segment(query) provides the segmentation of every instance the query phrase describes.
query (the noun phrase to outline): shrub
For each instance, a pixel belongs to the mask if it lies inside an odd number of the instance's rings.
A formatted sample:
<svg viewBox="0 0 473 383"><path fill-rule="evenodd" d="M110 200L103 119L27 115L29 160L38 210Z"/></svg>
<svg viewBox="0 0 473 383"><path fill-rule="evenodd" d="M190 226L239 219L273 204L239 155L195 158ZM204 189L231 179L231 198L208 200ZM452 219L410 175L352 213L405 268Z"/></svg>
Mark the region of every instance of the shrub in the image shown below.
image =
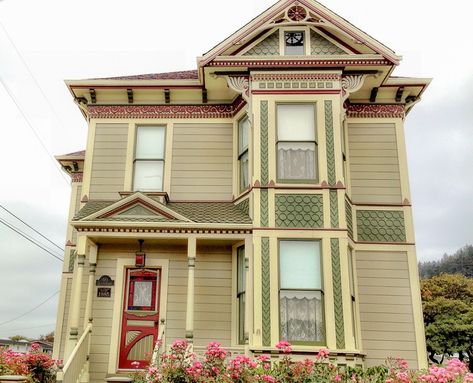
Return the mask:
<svg viewBox="0 0 473 383"><path fill-rule="evenodd" d="M136 383L275 383L416 383L473 383L473 374L469 373L465 364L457 359L450 360L445 367L433 366L426 371L420 371L410 370L406 361L399 358L391 358L386 361L386 365L373 367L365 369L348 367L340 368L329 362L329 350L321 349L314 357L299 361L294 361L289 357L293 347L286 341L279 342L276 347L283 354L282 358L272 364L269 356L263 354L254 359L244 355L237 355L232 357L216 342L210 343L204 355L200 358L190 351L189 343L184 340L177 340L171 345L169 353L161 354L161 363L157 366L150 366L146 372L137 372L132 375Z"/></svg>

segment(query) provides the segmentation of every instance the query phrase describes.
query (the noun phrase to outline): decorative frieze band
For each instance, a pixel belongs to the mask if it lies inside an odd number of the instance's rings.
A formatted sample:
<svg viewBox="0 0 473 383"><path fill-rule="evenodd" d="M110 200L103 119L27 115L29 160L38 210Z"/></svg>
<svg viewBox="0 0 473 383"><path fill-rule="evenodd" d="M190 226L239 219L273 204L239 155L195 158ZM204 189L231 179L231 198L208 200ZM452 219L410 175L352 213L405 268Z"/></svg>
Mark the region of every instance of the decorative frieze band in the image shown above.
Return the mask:
<svg viewBox="0 0 473 383"><path fill-rule="evenodd" d="M78 232L90 232L113 233L150 233L179 234L251 234L253 230L249 229L216 229L194 228L142 228L120 227L97 227L92 226L88 227L78 227L76 228Z"/></svg>
<svg viewBox="0 0 473 383"><path fill-rule="evenodd" d="M390 65L390 61L383 59L338 59L316 60L299 60L295 59L285 60L225 60L211 61L206 65L213 67L248 67L252 68L283 67L338 67L348 65L354 66L365 65L369 66Z"/></svg>
<svg viewBox="0 0 473 383"><path fill-rule="evenodd" d="M238 97L232 104L222 104L182 105L88 105L89 118L232 118L246 103L242 97Z"/></svg>
<svg viewBox="0 0 473 383"><path fill-rule="evenodd" d="M74 183L81 183L83 180L83 172L78 172L76 173L71 173L71 181Z"/></svg>
<svg viewBox="0 0 473 383"><path fill-rule="evenodd" d="M348 117L355 118L405 118L405 110L404 105L398 104L349 104L347 112Z"/></svg>
<svg viewBox="0 0 473 383"><path fill-rule="evenodd" d="M334 73L267 73L260 73L252 75L251 79L258 82L263 81L308 81L312 80L329 81L339 81L341 78L340 74Z"/></svg>

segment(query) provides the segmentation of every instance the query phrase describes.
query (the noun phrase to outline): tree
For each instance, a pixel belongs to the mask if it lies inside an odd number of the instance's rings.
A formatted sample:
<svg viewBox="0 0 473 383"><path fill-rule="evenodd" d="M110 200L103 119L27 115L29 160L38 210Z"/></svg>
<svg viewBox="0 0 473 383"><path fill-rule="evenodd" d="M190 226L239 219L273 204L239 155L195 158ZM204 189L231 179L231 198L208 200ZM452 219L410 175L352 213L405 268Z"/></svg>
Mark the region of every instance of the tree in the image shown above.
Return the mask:
<svg viewBox="0 0 473 383"><path fill-rule="evenodd" d="M436 363L442 363L443 357L439 360L435 355L442 355L458 353L460 360L464 360L467 354L469 361L469 368L473 373L473 279L459 274L452 275L442 274L421 281L421 294L423 303L424 319L426 334L427 348L430 360Z"/></svg>
<svg viewBox="0 0 473 383"><path fill-rule="evenodd" d="M54 343L54 331L51 331L51 332L44 335L41 335L39 338L39 340L51 343Z"/></svg>
<svg viewBox="0 0 473 383"><path fill-rule="evenodd" d="M455 254L451 255L444 254L441 260L437 261L419 262L419 273L421 278L427 278L444 273L451 274L462 274L471 278L473 277L473 245L467 245L455 252Z"/></svg>
<svg viewBox="0 0 473 383"><path fill-rule="evenodd" d="M13 335L15 336L10 336L9 339L13 341L17 341L24 340L28 341L31 340L27 337L22 335Z"/></svg>

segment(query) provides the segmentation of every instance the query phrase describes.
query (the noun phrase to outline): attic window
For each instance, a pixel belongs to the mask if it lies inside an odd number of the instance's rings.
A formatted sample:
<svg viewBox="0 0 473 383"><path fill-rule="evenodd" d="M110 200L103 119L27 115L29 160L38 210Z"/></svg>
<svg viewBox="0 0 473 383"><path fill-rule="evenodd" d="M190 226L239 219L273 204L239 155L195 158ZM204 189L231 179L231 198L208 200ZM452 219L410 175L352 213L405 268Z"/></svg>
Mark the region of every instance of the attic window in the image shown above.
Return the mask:
<svg viewBox="0 0 473 383"><path fill-rule="evenodd" d="M285 55L305 55L304 42L304 35L305 35L303 31L287 31L284 33L285 49Z"/></svg>

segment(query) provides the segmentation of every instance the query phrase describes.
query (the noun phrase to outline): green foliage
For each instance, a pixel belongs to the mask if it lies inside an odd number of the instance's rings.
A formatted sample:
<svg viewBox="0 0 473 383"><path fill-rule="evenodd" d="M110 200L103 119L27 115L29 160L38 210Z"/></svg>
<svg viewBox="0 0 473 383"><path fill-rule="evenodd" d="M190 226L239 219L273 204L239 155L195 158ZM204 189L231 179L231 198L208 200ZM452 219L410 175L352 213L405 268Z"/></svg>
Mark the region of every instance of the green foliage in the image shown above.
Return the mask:
<svg viewBox="0 0 473 383"><path fill-rule="evenodd" d="M458 353L462 360L465 354L469 356L470 362L470 370L473 370L473 279L460 275L441 274L421 281L421 292L423 307L427 346L430 359L435 362L439 362L434 355L441 355Z"/></svg>
<svg viewBox="0 0 473 383"><path fill-rule="evenodd" d="M443 258L439 261L419 262L419 273L421 278L429 278L443 273L450 274L461 274L471 278L473 278L473 245L467 245L458 250L455 254L451 255L444 254Z"/></svg>

